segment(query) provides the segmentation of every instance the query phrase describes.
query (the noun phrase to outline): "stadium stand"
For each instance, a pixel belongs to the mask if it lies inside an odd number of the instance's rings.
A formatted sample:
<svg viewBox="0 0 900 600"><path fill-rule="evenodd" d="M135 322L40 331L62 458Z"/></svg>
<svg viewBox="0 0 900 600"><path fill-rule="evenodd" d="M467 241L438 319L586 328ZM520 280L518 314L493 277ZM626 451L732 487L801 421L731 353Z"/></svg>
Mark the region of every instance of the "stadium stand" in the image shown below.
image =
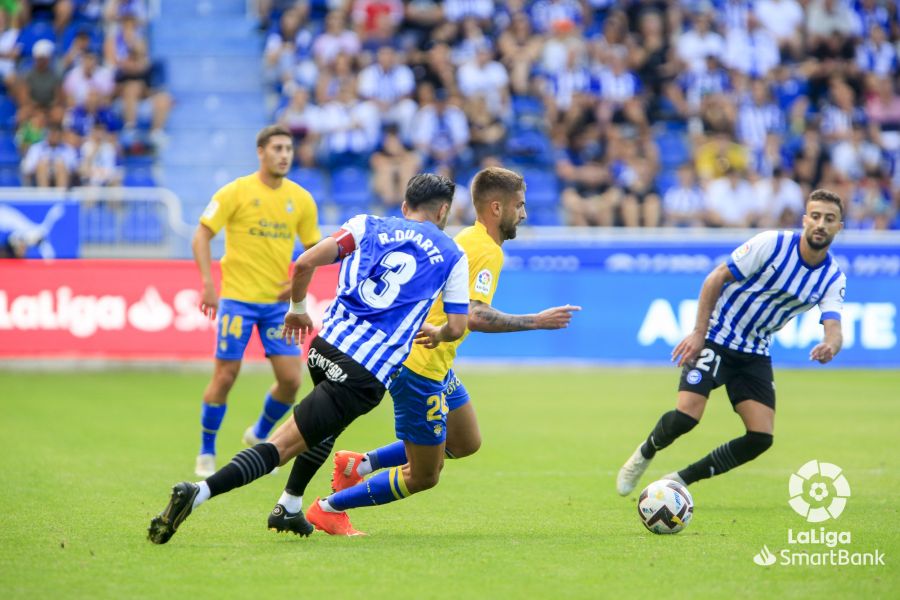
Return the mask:
<svg viewBox="0 0 900 600"><path fill-rule="evenodd" d="M0 15L0 71L6 91L0 99L0 183L35 185L38 168L15 170L31 146L42 142L48 127L63 125L63 145L82 155L66 186L92 179L83 156L96 122L107 131L95 134L117 146L116 174L101 179L108 185L162 185L177 192L192 223L217 187L256 166L252 143L255 132L267 122L281 121L296 135L297 164L291 175L314 192L328 221L356 211L397 212L396 179L413 167L449 173L464 187L480 165L501 163L526 173L532 224L658 226L795 226L798 222L804 194L821 185L835 189L848 201L847 227L862 229L900 228L900 96L897 91L899 28L898 3L881 0L728 0L675 2L663 0L542 0L530 1L268 0L252 3L260 13L248 16L246 0L190 2L159 0L152 19L143 0L76 0L68 17L49 6ZM37 165L65 150L35 152ZM471 211L460 205L453 211L461 219ZM94 164L106 155L94 150Z"/></svg>

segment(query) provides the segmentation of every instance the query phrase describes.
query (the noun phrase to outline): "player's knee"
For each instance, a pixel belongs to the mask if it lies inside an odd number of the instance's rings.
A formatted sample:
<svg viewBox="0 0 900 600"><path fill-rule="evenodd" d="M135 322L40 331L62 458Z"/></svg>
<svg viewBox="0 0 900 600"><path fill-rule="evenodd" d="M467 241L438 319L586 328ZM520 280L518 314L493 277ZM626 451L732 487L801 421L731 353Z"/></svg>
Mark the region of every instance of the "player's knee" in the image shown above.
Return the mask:
<svg viewBox="0 0 900 600"><path fill-rule="evenodd" d="M754 458L760 455L769 449L773 444L773 434L751 431L747 431L745 438L748 451L752 456Z"/></svg>
<svg viewBox="0 0 900 600"><path fill-rule="evenodd" d="M452 444L448 444L445 453L448 458L455 459L459 459L473 455L480 449L482 442L480 435Z"/></svg>
<svg viewBox="0 0 900 600"><path fill-rule="evenodd" d="M299 374L295 377L289 377L278 381L278 386L280 390L281 394L279 394L279 398L290 398L292 404L295 400L295 397L301 386L301 378Z"/></svg>
<svg viewBox="0 0 900 600"><path fill-rule="evenodd" d="M236 381L238 374L238 370L230 368L222 368L216 370L213 377L213 385L220 391L226 392L229 391Z"/></svg>
<svg viewBox="0 0 900 600"><path fill-rule="evenodd" d="M407 484L410 493L418 493L433 488L438 485L440 474L440 468L439 468L425 472L413 472Z"/></svg>

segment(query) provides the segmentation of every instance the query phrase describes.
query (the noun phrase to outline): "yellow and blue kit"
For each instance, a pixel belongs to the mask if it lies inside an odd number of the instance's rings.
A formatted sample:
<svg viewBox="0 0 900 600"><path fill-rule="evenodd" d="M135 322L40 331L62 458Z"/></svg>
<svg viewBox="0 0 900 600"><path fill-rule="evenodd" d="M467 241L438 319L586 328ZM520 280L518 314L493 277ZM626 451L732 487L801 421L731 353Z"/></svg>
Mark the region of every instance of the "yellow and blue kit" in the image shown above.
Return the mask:
<svg viewBox="0 0 900 600"><path fill-rule="evenodd" d="M296 235L305 248L311 247L321 239L316 204L308 191L286 178L278 188L273 189L263 183L255 173L234 180L217 191L201 216L200 222L215 233L225 228L225 254L221 262L222 274L221 298L218 313L216 357L225 360L241 360L255 323L267 355L298 355L298 347L286 342L278 335L289 303L277 301L288 280Z"/></svg>
<svg viewBox="0 0 900 600"><path fill-rule="evenodd" d="M446 439L446 414L470 401L464 386L451 369L459 346L468 334L468 329L461 338L453 342L443 343L433 350L420 345L414 345L411 353L389 386L395 409L395 430L398 438L422 445L438 445ZM466 253L469 263L469 288L470 300L491 304L503 263L502 248L490 237L483 223L478 222L462 231L453 239ZM440 328L446 321L442 298L438 298L425 321Z"/></svg>

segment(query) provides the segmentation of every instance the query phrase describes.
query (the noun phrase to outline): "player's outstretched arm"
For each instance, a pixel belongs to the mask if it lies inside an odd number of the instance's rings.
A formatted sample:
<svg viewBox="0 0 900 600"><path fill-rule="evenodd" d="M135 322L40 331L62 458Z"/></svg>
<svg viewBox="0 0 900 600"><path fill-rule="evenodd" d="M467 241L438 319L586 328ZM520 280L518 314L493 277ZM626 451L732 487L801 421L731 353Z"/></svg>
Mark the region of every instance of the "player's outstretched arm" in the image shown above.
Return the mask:
<svg viewBox="0 0 900 600"><path fill-rule="evenodd" d="M810 360L815 360L823 364L830 362L838 353L842 346L842 331L840 321L833 319L827 319L823 323L825 333L824 340L813 348L810 353Z"/></svg>
<svg viewBox="0 0 900 600"><path fill-rule="evenodd" d="M698 302L697 315L694 330L679 343L672 352L671 359L680 367L695 359L704 346L705 340L709 325L709 320L713 309L720 296L724 284L736 279L726 264L721 264L708 275L703 284Z"/></svg>
<svg viewBox="0 0 900 600"><path fill-rule="evenodd" d="M580 311L582 307L569 305L546 309L536 314L517 315L504 313L483 302L473 299L470 303L470 312L468 326L471 331L477 331L487 333L501 333L543 329L552 330L564 328L568 326L575 311Z"/></svg>
<svg viewBox="0 0 900 600"><path fill-rule="evenodd" d="M290 343L301 344L305 342L307 336L312 330L312 321L306 309L306 297L310 283L316 268L334 263L339 255L338 241L332 236L324 239L308 250L301 254L295 263L291 281L291 305L285 316L282 337Z"/></svg>
<svg viewBox="0 0 900 600"><path fill-rule="evenodd" d="M215 321L218 305L218 296L211 272L211 254L210 243L215 233L205 225L201 224L196 229L192 242L192 249L195 262L200 272L202 284L200 311L211 319Z"/></svg>

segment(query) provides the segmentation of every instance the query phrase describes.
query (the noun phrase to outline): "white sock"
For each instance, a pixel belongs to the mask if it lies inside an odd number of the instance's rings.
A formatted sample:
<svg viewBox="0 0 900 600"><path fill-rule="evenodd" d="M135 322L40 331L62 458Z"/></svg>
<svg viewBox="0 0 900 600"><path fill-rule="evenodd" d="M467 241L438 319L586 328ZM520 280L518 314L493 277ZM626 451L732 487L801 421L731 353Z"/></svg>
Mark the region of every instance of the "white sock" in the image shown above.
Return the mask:
<svg viewBox="0 0 900 600"><path fill-rule="evenodd" d="M284 491L278 501L278 504L280 504L284 507L286 512L294 514L300 512L302 509L302 496L297 496L289 494L287 491Z"/></svg>
<svg viewBox="0 0 900 600"><path fill-rule="evenodd" d="M192 504L192 510L194 510L201 504L210 498L211 493L208 485L205 481L201 481L196 484L200 487L200 489Z"/></svg>
<svg viewBox="0 0 900 600"><path fill-rule="evenodd" d="M319 500L319 507L326 512L333 513L337 513L342 512L335 509L329 503L327 498Z"/></svg>
<svg viewBox="0 0 900 600"><path fill-rule="evenodd" d="M366 454L357 467L357 472L360 476L364 476L369 474L373 472L371 462L368 457L368 454Z"/></svg>

